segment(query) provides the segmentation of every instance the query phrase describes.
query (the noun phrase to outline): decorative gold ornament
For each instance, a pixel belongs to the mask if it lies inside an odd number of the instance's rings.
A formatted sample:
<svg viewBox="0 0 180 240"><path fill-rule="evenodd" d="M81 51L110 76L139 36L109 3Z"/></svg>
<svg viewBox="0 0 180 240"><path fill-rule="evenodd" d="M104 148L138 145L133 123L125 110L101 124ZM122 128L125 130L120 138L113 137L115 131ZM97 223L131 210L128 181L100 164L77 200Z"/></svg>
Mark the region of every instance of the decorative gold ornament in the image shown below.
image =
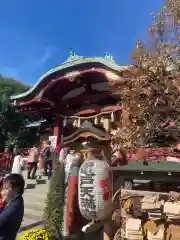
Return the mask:
<svg viewBox="0 0 180 240"><path fill-rule="evenodd" d="M80 75L80 71L75 71L68 73L64 76L70 80L68 81L74 81L76 78L77 77Z"/></svg>
<svg viewBox="0 0 180 240"><path fill-rule="evenodd" d="M76 118L73 123L74 128L75 127L78 127L78 122Z"/></svg>

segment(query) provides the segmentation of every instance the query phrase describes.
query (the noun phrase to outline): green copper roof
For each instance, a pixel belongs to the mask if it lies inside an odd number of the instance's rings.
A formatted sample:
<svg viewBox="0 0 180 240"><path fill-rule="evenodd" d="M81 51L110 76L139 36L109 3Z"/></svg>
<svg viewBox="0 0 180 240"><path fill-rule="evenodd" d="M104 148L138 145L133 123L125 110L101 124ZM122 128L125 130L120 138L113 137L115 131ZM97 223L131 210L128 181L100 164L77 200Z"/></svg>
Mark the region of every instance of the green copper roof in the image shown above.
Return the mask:
<svg viewBox="0 0 180 240"><path fill-rule="evenodd" d="M70 62L80 59L84 58L82 56L78 56L75 52L72 51L72 48L69 53L69 55L67 59L64 63Z"/></svg>
<svg viewBox="0 0 180 240"><path fill-rule="evenodd" d="M64 64L70 62L78 60L82 59L81 60L84 58L87 58L85 57L77 55L75 52L73 52L72 48L69 53L69 55L67 59L64 63ZM116 64L112 55L110 55L107 51L104 56L104 60L105 59L112 62L112 63Z"/></svg>
<svg viewBox="0 0 180 240"><path fill-rule="evenodd" d="M73 66L87 63L100 63L111 69L115 71L122 71L129 68L131 66L125 65L127 66L121 66L115 63L115 62L113 58L109 53L105 53L105 56L103 57L87 57L79 56L76 54L71 50L69 54L68 59L62 64L50 70L41 76L40 78L37 82L31 89L26 92L15 96L11 96L11 100L14 100L22 98L27 96L33 92L43 79L47 77L49 75L56 72L73 67Z"/></svg>

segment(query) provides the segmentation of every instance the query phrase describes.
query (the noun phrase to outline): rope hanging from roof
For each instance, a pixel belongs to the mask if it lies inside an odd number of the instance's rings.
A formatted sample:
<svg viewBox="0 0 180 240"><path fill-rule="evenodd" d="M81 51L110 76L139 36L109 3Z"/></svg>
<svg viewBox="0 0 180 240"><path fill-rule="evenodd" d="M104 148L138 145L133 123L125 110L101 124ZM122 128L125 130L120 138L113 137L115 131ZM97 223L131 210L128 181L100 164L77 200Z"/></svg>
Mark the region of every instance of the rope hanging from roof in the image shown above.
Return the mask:
<svg viewBox="0 0 180 240"><path fill-rule="evenodd" d="M88 116L84 117L80 116L73 115L75 116L66 116L59 114L59 116L63 118L64 120L64 118L69 119L78 119L76 120L81 119L85 119L83 120L88 119L92 119L105 114L110 114L114 113L118 111L120 111L120 109L116 109L116 110L107 111L96 114L92 116Z"/></svg>
<svg viewBox="0 0 180 240"><path fill-rule="evenodd" d="M108 116L101 116L103 117L97 116L90 116L89 119L90 117L93 121L94 125L99 125L99 124L103 126L103 127L107 132L111 132L111 123L116 121L115 117L115 113L111 111L112 112L108 113ZM80 128L83 123L82 119L80 118L73 120L73 126L76 128ZM87 118L84 119L87 120Z"/></svg>

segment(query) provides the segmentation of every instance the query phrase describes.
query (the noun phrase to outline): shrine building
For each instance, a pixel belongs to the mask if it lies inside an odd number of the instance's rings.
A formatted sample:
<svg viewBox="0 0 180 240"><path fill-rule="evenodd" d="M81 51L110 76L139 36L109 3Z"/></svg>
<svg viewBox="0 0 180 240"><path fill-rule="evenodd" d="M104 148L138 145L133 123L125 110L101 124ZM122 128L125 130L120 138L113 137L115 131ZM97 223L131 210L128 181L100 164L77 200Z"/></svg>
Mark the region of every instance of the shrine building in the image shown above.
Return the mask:
<svg viewBox="0 0 180 240"><path fill-rule="evenodd" d="M42 76L40 78L34 86L24 93L11 97L12 104L17 112L29 116L35 116L37 120L51 122L51 135L57 136L57 144L70 135L87 120L95 125L102 125L105 130L110 134L112 122L116 122L120 118L121 108L120 96L113 95L112 90L112 86L124 84L125 80L124 73L128 71L129 66L121 66L116 64L112 56L106 53L104 57L83 57L77 55L71 51L67 60L60 65L49 71Z"/></svg>

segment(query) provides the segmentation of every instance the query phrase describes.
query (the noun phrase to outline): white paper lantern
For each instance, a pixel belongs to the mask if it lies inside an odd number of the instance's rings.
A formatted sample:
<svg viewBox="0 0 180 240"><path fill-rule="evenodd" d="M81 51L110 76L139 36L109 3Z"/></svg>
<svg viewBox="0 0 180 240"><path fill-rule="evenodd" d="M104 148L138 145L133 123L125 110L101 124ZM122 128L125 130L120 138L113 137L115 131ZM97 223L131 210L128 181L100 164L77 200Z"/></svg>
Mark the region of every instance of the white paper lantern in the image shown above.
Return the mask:
<svg viewBox="0 0 180 240"><path fill-rule="evenodd" d="M88 160L83 163L80 168L79 173L79 179L78 183L79 185L78 190L79 206L82 216L89 220L102 220L106 218L110 211L112 204L111 206L112 198L112 182L111 175L109 169L109 164L104 160L94 159L92 160Z"/></svg>

